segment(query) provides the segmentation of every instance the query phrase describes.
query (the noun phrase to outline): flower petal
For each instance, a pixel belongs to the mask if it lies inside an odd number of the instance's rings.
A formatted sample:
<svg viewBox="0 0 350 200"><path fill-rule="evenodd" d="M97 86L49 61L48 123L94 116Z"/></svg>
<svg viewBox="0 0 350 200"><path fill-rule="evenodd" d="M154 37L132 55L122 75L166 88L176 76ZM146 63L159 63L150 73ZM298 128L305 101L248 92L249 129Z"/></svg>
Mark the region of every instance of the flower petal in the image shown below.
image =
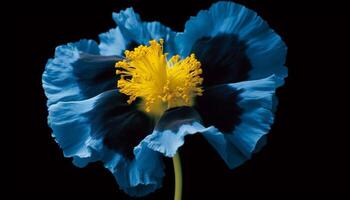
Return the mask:
<svg viewBox="0 0 350 200"><path fill-rule="evenodd" d="M161 154L150 149L142 145L138 145L138 146L134 148L134 153L135 157L132 161L128 161L121 163L117 167L114 174L121 188L130 195L140 197L148 194L152 192L161 187L164 175L164 168Z"/></svg>
<svg viewBox="0 0 350 200"><path fill-rule="evenodd" d="M165 156L172 157L176 154L178 148L183 145L185 136L194 134L201 133L216 150L231 169L235 168L251 158L252 153L259 151L266 142L264 137L268 132L273 121L273 109L274 105L273 98L276 87L276 79L273 75L267 78L253 81L249 81L220 86L225 86L225 91L229 86L234 92L230 94L236 95L239 90L237 101L230 104L237 104L242 110L240 116L240 123L235 125L235 128L229 132L222 132L214 126L205 127L201 124L201 120L198 114L193 108L183 107L174 109L167 113L160 119L161 123L160 128L156 127L155 131L144 139L141 144L153 150L164 154ZM215 106L225 106L219 101Z"/></svg>
<svg viewBox="0 0 350 200"><path fill-rule="evenodd" d="M104 130L105 134L104 142L107 147L118 152L122 153L125 157L129 158L133 158L133 148L140 143L140 141L153 131L154 127L154 121L148 116L144 113L140 111L135 109L135 110L131 112L130 111L116 116L111 116L107 118L106 124L103 128L107 129Z"/></svg>
<svg viewBox="0 0 350 200"><path fill-rule="evenodd" d="M55 57L49 60L42 77L43 88L48 99L47 105L49 106L60 101L74 101L87 99L95 96L107 90L115 88L116 77L114 65L120 58L113 56L99 56L99 49L96 43L91 40L82 40L75 43L71 43L57 47L55 53Z"/></svg>
<svg viewBox="0 0 350 200"><path fill-rule="evenodd" d="M201 119L193 108L183 107L174 109L169 113L165 113L165 117L162 117L160 121L163 121L161 128L157 128L152 134L147 136L140 144L139 146L147 147L148 148L161 153L169 157L173 157L176 153L178 149L184 144L185 136L191 135L198 133L202 134L217 151L226 162L231 169L243 163L247 158L240 150L227 139L227 134L221 133L218 129L213 126L205 127L200 123ZM184 120L183 116L186 116ZM168 129L163 129L166 127Z"/></svg>
<svg viewBox="0 0 350 200"><path fill-rule="evenodd" d="M138 115L139 111L134 107L137 105L128 105L126 102L127 97L121 94L116 90L109 90L95 97L82 101L60 102L49 107L49 113L48 122L53 131L52 135L61 148L66 157L73 157L73 163L80 168L86 166L89 162L102 161L105 165L114 175L121 188L131 195L137 196L148 194L161 186L161 181L164 174L160 154L149 149L145 149L142 147L135 147L148 133L149 127L141 124L149 119L143 118ZM138 127L138 132L130 132L130 129L124 127ZM138 116L124 119L125 114ZM118 141L108 142L108 137L117 140L124 140ZM134 155L131 158L129 152Z"/></svg>
<svg viewBox="0 0 350 200"><path fill-rule="evenodd" d="M214 128L212 126L208 128L206 128L199 123L197 122L192 122L194 123L184 124L179 127L177 131L168 130L158 131L155 130L152 134L147 136L141 143L141 145L146 146L151 149L153 150L161 153L168 157L173 157L176 153L178 148L182 146L184 144L185 136L208 131Z"/></svg>
<svg viewBox="0 0 350 200"><path fill-rule="evenodd" d="M120 188L121 189L130 195L138 197L146 195L152 192L161 187L164 175L164 167L161 154L152 150L141 145L134 148L134 158L130 160L122 155L113 151L112 151L104 146L102 141L100 140L96 146L90 146L92 152L91 157L83 158L75 156L73 162L76 166L81 167L86 166L89 162L102 161L104 165L114 176Z"/></svg>
<svg viewBox="0 0 350 200"><path fill-rule="evenodd" d="M275 73L277 85L282 85L285 77L287 76L287 70L284 65L285 61L287 48L279 36L270 28L266 22L253 11L233 2L218 2L211 6L210 10L200 11L196 17L192 17L186 24L184 33L178 34L175 40L181 55L184 57L194 51L198 51L198 46L202 46L205 51L209 47L204 44L209 43L211 47L208 52L198 52L201 55L206 55L199 60L205 64L214 64L219 61L220 70L218 72L222 71L222 66L226 63L228 67L237 67L243 69L229 70L223 70L223 72L243 72L247 73L248 80L252 80L265 78ZM238 79L234 81L231 80L238 75L233 73L231 78L227 79L225 83L242 81L243 74L237 77ZM247 57L251 66L247 71L247 65L245 57ZM238 45L243 46L243 49L234 46L235 43ZM227 45L223 45L225 39L221 38L227 38ZM231 51L237 55L232 58ZM217 45L213 46L215 41L218 41ZM244 55L240 56L236 53L243 53ZM208 66L203 66L204 72ZM233 38L239 39L234 43ZM215 59L207 61L204 59ZM238 58L239 63L234 59ZM222 77L218 75L218 80ZM217 40L218 36L221 40ZM233 44L231 48L228 47Z"/></svg>
<svg viewBox="0 0 350 200"><path fill-rule="evenodd" d="M101 34L100 37L101 44L99 46L101 50L101 55L122 55L123 51L127 49L132 49L137 46L143 44L148 44L149 41L154 39L158 40L161 38L165 40L164 47L165 51L171 53L169 54L174 54L175 50L174 39L176 33L169 28L165 26L158 22L142 22L139 15L134 12L133 8L128 8L125 10L121 11L118 13L113 13L113 20L117 23L118 27L112 29L106 33Z"/></svg>
<svg viewBox="0 0 350 200"><path fill-rule="evenodd" d="M213 130L204 135L219 153L231 169L241 164L246 160L251 158L252 153L259 151L265 143L265 139L264 137L269 131L274 119L273 110L274 106L274 95L277 85L275 76L270 76L270 77L263 79L230 84L228 85L235 91L240 91L238 105L242 109L242 113L240 116L240 123L236 126L232 132L226 133L221 133L218 131Z"/></svg>
<svg viewBox="0 0 350 200"><path fill-rule="evenodd" d="M239 117L242 112L242 110L237 103L240 99L239 94L240 91L234 89L228 84L224 84L220 85L216 85L205 89L202 96L196 96L195 103L194 107L198 112L202 118L205 126L210 126L212 125L219 129L222 132L232 132L236 125L240 123L240 119Z"/></svg>
<svg viewBox="0 0 350 200"><path fill-rule="evenodd" d="M232 34L220 34L213 37L204 37L198 40L193 46L191 50L197 57L200 60L203 71L202 78L203 76L203 85L207 87L214 85L227 83L243 81L248 78L248 73L252 68L250 61L245 51L247 49L245 41L240 41L236 35Z"/></svg>
<svg viewBox="0 0 350 200"><path fill-rule="evenodd" d="M152 132L154 125L153 120L136 108L136 105L129 105L126 103L127 97L116 90L110 90L92 98L82 101L60 102L49 107L49 113L48 122L53 131L53 135L63 150L65 156L69 157L73 156L86 157L90 156L91 152L86 146L86 143L93 142L102 138L102 143L110 149L122 154L125 157L132 158L133 148L148 134Z"/></svg>
<svg viewBox="0 0 350 200"><path fill-rule="evenodd" d="M240 113L234 112L236 109L227 109L233 111L232 115L238 115L240 123L236 123L234 129L227 132L222 132L214 126L205 125L206 127L201 124L201 119L196 111L192 108L184 107L176 108L166 112L159 122L161 126L157 125L155 131L144 139L141 144L155 151L162 153L166 156L170 157L174 156L178 148L184 144L184 139L186 135L191 135L197 133L201 133L216 150L231 169L235 168L251 158L252 154L260 150L266 141L264 137L268 132L273 121L273 112L275 106L274 95L277 85L275 75L268 78L218 86L214 87L217 91L226 92L224 96L228 101L214 103L219 113L214 113L214 110L209 111L216 117L224 121L224 118L220 118L218 114L228 115L219 107L231 106L228 104L236 104L240 109ZM214 94L221 96L218 93L212 93L211 98L216 96ZM225 88L222 91L220 87ZM233 90L230 93L229 89ZM235 100L230 102L233 98Z"/></svg>
<svg viewBox="0 0 350 200"><path fill-rule="evenodd" d="M234 145L227 139L227 134L224 134L214 128L212 128L208 130L202 133L202 134L207 140L216 150L231 170L238 166L244 163L247 159L247 157Z"/></svg>
<svg viewBox="0 0 350 200"><path fill-rule="evenodd" d="M176 154L177 149L184 144L184 136L194 134L198 132L202 132L206 130L200 123L200 118L197 112L193 108L184 106L171 109L166 111L157 124L155 129L152 134L147 136L139 145L146 146L153 150L164 154L165 156L172 157Z"/></svg>
<svg viewBox="0 0 350 200"><path fill-rule="evenodd" d="M200 115L191 107L185 106L180 106L182 107L177 107L169 109L162 115L160 119L156 125L155 130L158 131L170 130L175 132L179 130L180 126L186 124L191 124L194 122L201 121Z"/></svg>
<svg viewBox="0 0 350 200"><path fill-rule="evenodd" d="M121 32L119 27L115 27L117 28L110 29L108 32L100 34L99 36L100 42L99 46L101 54L102 55L110 56L111 55L122 55L124 50L128 49L128 47L129 41L125 39Z"/></svg>
<svg viewBox="0 0 350 200"><path fill-rule="evenodd" d="M104 165L114 176L120 188L125 192L132 196L140 197L148 194L152 192L161 187L164 175L164 167L161 154L152 150L141 145L134 148L134 158L130 160L122 155L111 150L105 146L101 140L97 143L100 145L90 146L92 152L91 157L83 158L75 156L73 162L76 166L81 167L86 166L89 162L102 161Z"/></svg>

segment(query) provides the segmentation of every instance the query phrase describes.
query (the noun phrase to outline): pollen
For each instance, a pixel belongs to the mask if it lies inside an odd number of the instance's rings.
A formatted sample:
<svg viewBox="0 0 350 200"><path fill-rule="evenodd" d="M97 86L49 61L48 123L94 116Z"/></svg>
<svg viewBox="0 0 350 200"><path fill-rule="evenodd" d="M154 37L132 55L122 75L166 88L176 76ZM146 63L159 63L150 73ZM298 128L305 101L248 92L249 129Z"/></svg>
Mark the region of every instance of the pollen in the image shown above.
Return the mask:
<svg viewBox="0 0 350 200"><path fill-rule="evenodd" d="M201 63L196 59L194 53L182 60L178 54L167 60L168 54L163 52L163 45L164 41L161 38L159 41L153 40L149 41L149 46L142 45L138 46L133 51L125 50L125 59L116 63L116 74L120 76L117 85L119 92L123 93L129 96L127 103L130 104L138 98L142 100L139 106L140 109L154 116L161 116L166 109L182 106L193 106L194 96L201 96L203 92L201 85L203 81L202 75Z"/></svg>

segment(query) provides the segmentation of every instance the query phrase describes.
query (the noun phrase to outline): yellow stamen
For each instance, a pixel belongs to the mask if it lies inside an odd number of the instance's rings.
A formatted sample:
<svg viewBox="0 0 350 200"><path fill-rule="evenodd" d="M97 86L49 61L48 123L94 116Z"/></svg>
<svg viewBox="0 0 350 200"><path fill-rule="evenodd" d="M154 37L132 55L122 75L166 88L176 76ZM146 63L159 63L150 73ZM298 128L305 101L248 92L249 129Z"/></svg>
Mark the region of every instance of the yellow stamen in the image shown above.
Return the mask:
<svg viewBox="0 0 350 200"><path fill-rule="evenodd" d="M149 41L149 46L140 45L132 51L125 50L125 59L116 63L116 74L120 75L120 78L117 83L120 92L129 96L129 100L127 101L130 105L138 97L143 100L139 108L154 116L159 116L167 109L180 106L193 106L193 97L197 95L202 95L203 89L200 87L203 81L201 77L202 71L200 62L196 59L194 53L184 59L180 59L179 55L172 56L168 61L167 56L168 55L163 53L163 40L158 41L154 40Z"/></svg>

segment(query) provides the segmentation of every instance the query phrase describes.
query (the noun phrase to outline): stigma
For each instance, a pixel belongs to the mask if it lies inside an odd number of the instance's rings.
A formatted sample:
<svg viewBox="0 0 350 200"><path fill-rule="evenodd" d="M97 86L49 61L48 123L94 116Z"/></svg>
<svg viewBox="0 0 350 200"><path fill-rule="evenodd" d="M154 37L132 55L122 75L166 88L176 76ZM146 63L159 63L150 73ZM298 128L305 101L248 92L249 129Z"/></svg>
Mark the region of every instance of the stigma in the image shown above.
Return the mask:
<svg viewBox="0 0 350 200"><path fill-rule="evenodd" d="M125 59L116 63L116 74L121 76L117 82L117 86L120 92L130 96L126 103L130 104L138 98L142 100L138 108L154 116L159 117L168 109L181 106L193 106L194 96L201 96L203 92L201 85L204 79L199 76L202 74L201 63L196 59L194 54L182 59L177 55L173 56L167 60L168 53L163 53L163 41L161 38L159 41L151 40L148 46L140 45L131 51L125 50Z"/></svg>

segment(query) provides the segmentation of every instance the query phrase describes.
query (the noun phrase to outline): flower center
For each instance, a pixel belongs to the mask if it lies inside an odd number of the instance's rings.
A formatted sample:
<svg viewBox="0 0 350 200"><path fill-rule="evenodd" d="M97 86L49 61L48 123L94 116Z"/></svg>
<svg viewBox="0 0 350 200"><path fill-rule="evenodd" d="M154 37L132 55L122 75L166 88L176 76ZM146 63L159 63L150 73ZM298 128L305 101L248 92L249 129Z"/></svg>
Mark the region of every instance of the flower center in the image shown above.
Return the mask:
<svg viewBox="0 0 350 200"><path fill-rule="evenodd" d="M138 96L143 100L139 108L154 116L159 116L167 109L180 106L193 106L193 97L197 95L202 95L203 89L200 87L204 79L199 76L203 73L200 67L200 62L196 59L194 53L184 59L180 59L179 55L172 56L168 61L167 57L167 53L163 54L163 41L161 38L158 42L154 40L149 41L149 46L140 45L132 51L125 50L125 59L116 63L116 74L121 76L117 83L120 92L129 96L127 103L131 104Z"/></svg>

